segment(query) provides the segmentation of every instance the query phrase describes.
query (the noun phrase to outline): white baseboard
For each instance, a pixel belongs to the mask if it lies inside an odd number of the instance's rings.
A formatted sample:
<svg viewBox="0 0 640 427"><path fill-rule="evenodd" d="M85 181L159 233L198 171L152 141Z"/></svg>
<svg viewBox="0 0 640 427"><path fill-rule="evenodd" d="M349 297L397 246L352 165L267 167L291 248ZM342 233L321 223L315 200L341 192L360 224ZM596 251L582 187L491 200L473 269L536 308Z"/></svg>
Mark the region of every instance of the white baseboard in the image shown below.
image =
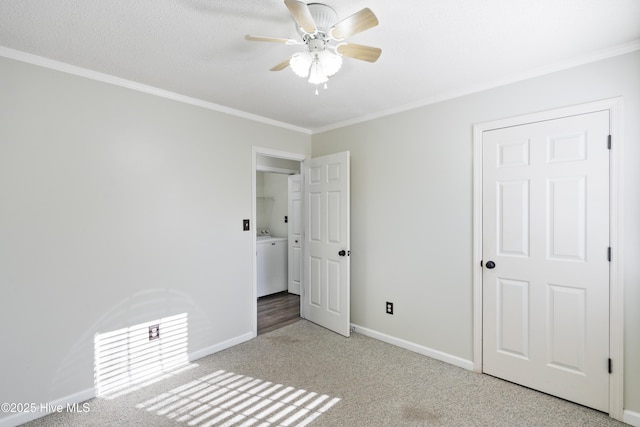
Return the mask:
<svg viewBox="0 0 640 427"><path fill-rule="evenodd" d="M95 389L91 388L56 400L51 402L34 403L33 411L29 410L13 414L7 417L0 419L0 427L14 427L28 422L47 415L58 409L66 411L75 405L95 397ZM82 412L84 406L80 405L75 409Z"/></svg>
<svg viewBox="0 0 640 427"><path fill-rule="evenodd" d="M196 360L237 345L247 341L251 339L255 338L255 334L251 332L244 334L205 348L200 350L198 350L189 354L189 361L192 362Z"/></svg>
<svg viewBox="0 0 640 427"><path fill-rule="evenodd" d="M623 415L623 419L622 421L632 426L636 427L640 427L640 413L628 410L624 410Z"/></svg>
<svg viewBox="0 0 640 427"><path fill-rule="evenodd" d="M352 330L363 335L421 354L443 362L469 370L473 370L473 361L464 359L436 350L432 349L376 331L355 324L351 324ZM622 421L634 427L640 427L640 413L624 409Z"/></svg>
<svg viewBox="0 0 640 427"><path fill-rule="evenodd" d="M34 411L24 411L10 415L0 419L0 427L14 427L47 415L53 412L57 407L66 410L74 405L86 401L95 397L95 389L91 388L47 403L35 403ZM207 356L231 347L254 338L256 335L250 332L230 339L206 348L190 353L188 357L190 362ZM79 410L83 409L81 404Z"/></svg>
<svg viewBox="0 0 640 427"><path fill-rule="evenodd" d="M401 339L372 330L352 323L353 330L358 333L417 353L468 370L473 370L473 361L464 359L456 356L426 347Z"/></svg>

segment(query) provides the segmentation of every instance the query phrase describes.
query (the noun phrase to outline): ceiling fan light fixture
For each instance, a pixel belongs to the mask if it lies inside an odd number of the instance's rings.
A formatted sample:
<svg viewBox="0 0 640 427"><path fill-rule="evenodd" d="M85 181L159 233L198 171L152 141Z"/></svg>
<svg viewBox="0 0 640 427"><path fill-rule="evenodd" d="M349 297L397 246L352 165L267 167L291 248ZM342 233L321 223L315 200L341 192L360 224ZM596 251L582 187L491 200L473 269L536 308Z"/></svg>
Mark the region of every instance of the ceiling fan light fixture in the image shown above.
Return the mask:
<svg viewBox="0 0 640 427"><path fill-rule="evenodd" d="M300 77L305 78L309 76L311 65L313 61L313 56L308 51L302 51L297 53L292 56L289 62L290 67L295 74Z"/></svg>
<svg viewBox="0 0 640 427"><path fill-rule="evenodd" d="M316 85L324 83L328 81L328 76L324 69L323 65L317 55L311 65L308 82Z"/></svg>
<svg viewBox="0 0 640 427"><path fill-rule="evenodd" d="M327 49L318 53L318 59L322 64L325 72L327 76L332 76L337 73L340 69L342 65L342 56L331 53Z"/></svg>
<svg viewBox="0 0 640 427"><path fill-rule="evenodd" d="M279 71L289 66L297 76L308 79L308 82L315 85L317 94L319 85L324 84L326 90L326 82L341 69L343 56L369 62L376 62L381 53L381 49L369 46L341 42L346 38L374 27L378 25L378 19L369 8L365 8L346 18L339 21L336 11L328 5L321 3L306 3L300 0L284 0L302 41L298 42L292 39L279 37L245 36L245 39L252 41L264 41L288 44L300 44L306 46L303 50L292 55L286 60L271 68L271 71Z"/></svg>
<svg viewBox="0 0 640 427"><path fill-rule="evenodd" d="M293 72L300 77L304 78L308 78L309 83L316 84L321 84L326 82L329 77L337 73L341 67L342 63L342 57L325 50L313 53L306 51L302 51L295 54L290 59L289 64Z"/></svg>

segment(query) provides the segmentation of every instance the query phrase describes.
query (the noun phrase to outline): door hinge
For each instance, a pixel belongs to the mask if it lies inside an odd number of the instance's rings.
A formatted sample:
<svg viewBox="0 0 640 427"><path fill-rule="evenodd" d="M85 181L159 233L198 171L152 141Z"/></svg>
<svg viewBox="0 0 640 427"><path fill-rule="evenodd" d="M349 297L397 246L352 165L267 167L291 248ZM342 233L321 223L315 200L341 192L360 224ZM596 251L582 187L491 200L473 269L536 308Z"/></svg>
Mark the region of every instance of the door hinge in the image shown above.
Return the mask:
<svg viewBox="0 0 640 427"><path fill-rule="evenodd" d="M607 258L609 262L611 262L612 256L612 251L611 247L608 247L607 254Z"/></svg>
<svg viewBox="0 0 640 427"><path fill-rule="evenodd" d="M608 135L607 149L608 147L609 151L612 147L612 139L611 135Z"/></svg>
<svg viewBox="0 0 640 427"><path fill-rule="evenodd" d="M610 357L608 360L608 372L609 374L613 373L612 364L612 360Z"/></svg>

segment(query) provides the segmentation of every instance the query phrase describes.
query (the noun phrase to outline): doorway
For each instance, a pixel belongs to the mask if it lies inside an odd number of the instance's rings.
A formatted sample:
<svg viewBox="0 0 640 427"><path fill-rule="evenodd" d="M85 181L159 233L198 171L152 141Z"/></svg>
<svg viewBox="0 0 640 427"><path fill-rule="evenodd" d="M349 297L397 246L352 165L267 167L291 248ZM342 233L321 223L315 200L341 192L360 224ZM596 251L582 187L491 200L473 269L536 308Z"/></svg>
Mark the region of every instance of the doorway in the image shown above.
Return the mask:
<svg viewBox="0 0 640 427"><path fill-rule="evenodd" d="M536 357L542 369L554 369L560 374L576 373L585 366L581 358L597 352L594 366L601 370L600 377L605 379L596 388L602 403L597 409L606 410L613 418L622 419L623 340L622 331L623 318L622 281L621 211L618 199L618 183L621 179L622 141L619 137L621 98L608 100L486 123L474 127L474 370L493 374L493 353L514 363L508 368L515 376L515 382L536 388L526 380L539 375L527 375L519 364L528 364L533 358L533 345L541 346ZM604 350L587 350L577 331L593 320L583 299L586 292L593 300L595 290L574 286L577 277L573 272L560 279L541 279L542 291L533 290L533 280L519 278L505 270L495 275L499 262L488 258L503 255L501 266L507 267L507 259L525 263L533 249L533 239L541 240L540 263L555 262L553 268L559 267L561 259L576 266L582 263L584 228L580 222L581 194L586 195L585 188L579 180L574 179L578 174L567 169L555 170L555 178L541 178L540 193L545 206L537 210L527 204L534 198L531 181L506 177L502 186L499 181L488 185L485 174L501 161L512 162L509 167L527 163L534 154L530 147L535 142L533 138L523 134L515 138L499 140L504 144L491 154L486 153L489 135L504 135L528 128L544 127L554 123L563 123L564 118L586 117L589 124L597 116L605 122L606 131L599 147L607 156L598 168L605 169L605 178L591 180L604 182L604 216L609 217L603 224L605 265L600 267L610 286L604 291L605 323L600 345ZM564 162L554 159L553 143L558 143L556 154L574 159L584 157L581 138L586 138L587 131L576 131L561 127L552 131L557 138L543 136L540 140L544 147L538 151L543 163L556 163L554 167L565 168ZM553 237L553 224L544 221L554 216L553 206L548 205L555 200L557 206L563 205L569 209L555 218L558 225L563 224L561 233L549 244L549 237ZM506 208L515 214L510 218L503 217L505 211L496 200L508 193L515 197ZM529 221L535 215L542 217L540 232L530 228ZM543 391L573 400L581 400L565 396L561 386ZM497 215L510 222L501 225L495 218L496 211L487 210L487 206L498 206ZM493 225L503 234L496 242L490 235L494 235ZM607 243L616 256L607 260ZM607 132L615 142L607 151ZM589 259L594 259L599 249L590 249ZM513 233L507 240L503 238L506 229ZM534 326L528 322L537 317L540 323ZM584 309L585 323L578 322ZM533 343L531 334L537 335L538 344ZM500 321L509 322L507 326L501 329ZM564 339L553 341L553 333ZM552 382L556 376L550 374L550 380L543 383ZM582 354L575 358L577 347ZM575 222L566 218L573 214ZM539 314L533 315L532 310L539 310ZM560 311L553 311L554 303ZM589 207L588 216L594 215Z"/></svg>
<svg viewBox="0 0 640 427"><path fill-rule="evenodd" d="M282 152L254 147L253 152L253 174L252 178L253 200L253 209L252 218L254 238L254 281L257 297L254 314L254 330L256 335L268 332L290 324L300 318L300 296L288 292L289 241L288 230L288 176L300 173L301 163L307 156L294 153Z"/></svg>
<svg viewBox="0 0 640 427"><path fill-rule="evenodd" d="M299 246L295 246L297 235L289 231L289 248L300 249L302 253L299 258L303 259L299 286L301 295L300 313L301 317L346 337L350 336L350 162L350 153L346 151L308 159L303 155L272 151L254 147L252 151L253 177L252 185L254 201L256 197L256 176L259 158L295 160L298 164L304 161L300 170L300 197L303 220L298 222L301 227ZM257 246L258 237L253 235L253 268L254 298L257 294L257 275L258 267ZM257 305L253 307L253 325L254 337L257 333ZM252 223L256 224L256 204L253 202Z"/></svg>

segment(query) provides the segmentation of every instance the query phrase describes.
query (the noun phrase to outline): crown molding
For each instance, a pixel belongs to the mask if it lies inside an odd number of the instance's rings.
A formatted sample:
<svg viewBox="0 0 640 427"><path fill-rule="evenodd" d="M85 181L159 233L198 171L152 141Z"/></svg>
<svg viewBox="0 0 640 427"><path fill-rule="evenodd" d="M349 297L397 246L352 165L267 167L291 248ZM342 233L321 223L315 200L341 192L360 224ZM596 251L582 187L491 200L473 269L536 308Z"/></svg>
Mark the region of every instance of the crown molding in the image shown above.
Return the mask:
<svg viewBox="0 0 640 427"><path fill-rule="evenodd" d="M95 71L24 52L0 46L0 56L39 66L122 87L227 114L309 135L317 134L365 122L472 94L583 65L640 50L640 38L627 43L522 73L516 74L492 81L458 90L440 94L412 103L318 128L310 129L252 114L195 98L190 97L158 88Z"/></svg>
<svg viewBox="0 0 640 427"><path fill-rule="evenodd" d="M86 78L97 81L114 85L172 100L183 103L207 109L282 128L306 134L311 134L311 130L283 122L252 114L206 101L199 99L190 97L155 87L103 73L54 60L48 58L1 46L0 47L0 57L3 57Z"/></svg>
<svg viewBox="0 0 640 427"><path fill-rule="evenodd" d="M434 104L472 94L541 76L614 57L640 50L640 38L634 41L564 61L522 73L513 75L478 85L468 87L455 91L440 94L412 103L360 117L319 128L312 129L311 134L317 134L357 124Z"/></svg>

